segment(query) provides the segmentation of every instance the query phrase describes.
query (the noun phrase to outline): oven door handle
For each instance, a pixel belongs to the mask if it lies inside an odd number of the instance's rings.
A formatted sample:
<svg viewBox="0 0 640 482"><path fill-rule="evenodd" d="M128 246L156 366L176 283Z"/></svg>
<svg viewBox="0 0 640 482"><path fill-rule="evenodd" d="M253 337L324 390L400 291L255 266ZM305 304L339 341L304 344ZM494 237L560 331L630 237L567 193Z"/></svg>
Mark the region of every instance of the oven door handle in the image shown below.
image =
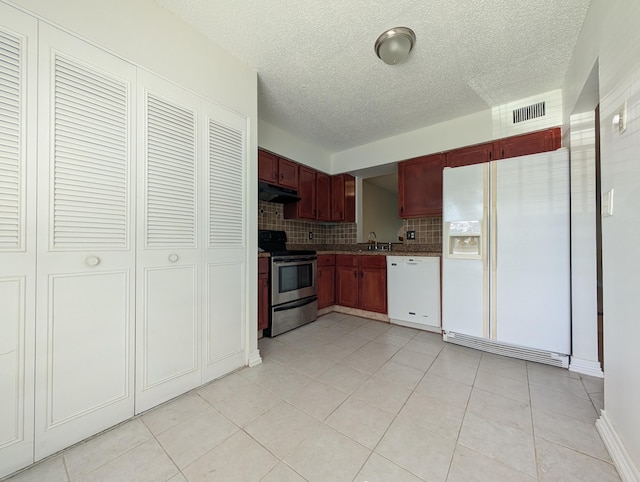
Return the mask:
<svg viewBox="0 0 640 482"><path fill-rule="evenodd" d="M273 260L273 264L276 265L290 265L297 264L310 263L317 260L317 258L291 258L293 259L279 260Z"/></svg>
<svg viewBox="0 0 640 482"><path fill-rule="evenodd" d="M313 297L305 298L295 302L287 303L283 305L272 308L274 312L284 311L301 307L314 302L317 301L317 296L311 296Z"/></svg>

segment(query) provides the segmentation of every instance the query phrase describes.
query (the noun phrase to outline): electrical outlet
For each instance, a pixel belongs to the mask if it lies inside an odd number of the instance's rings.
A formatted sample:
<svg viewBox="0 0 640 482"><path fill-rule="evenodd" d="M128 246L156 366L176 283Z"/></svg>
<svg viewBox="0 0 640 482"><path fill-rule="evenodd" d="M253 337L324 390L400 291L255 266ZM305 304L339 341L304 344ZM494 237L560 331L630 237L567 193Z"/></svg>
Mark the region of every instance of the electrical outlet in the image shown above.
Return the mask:
<svg viewBox="0 0 640 482"><path fill-rule="evenodd" d="M413 230L409 231L407 231L407 239L410 240L414 240L416 239L415 235L415 231Z"/></svg>
<svg viewBox="0 0 640 482"><path fill-rule="evenodd" d="M313 232L309 232L308 237L309 240L313 240Z"/></svg>

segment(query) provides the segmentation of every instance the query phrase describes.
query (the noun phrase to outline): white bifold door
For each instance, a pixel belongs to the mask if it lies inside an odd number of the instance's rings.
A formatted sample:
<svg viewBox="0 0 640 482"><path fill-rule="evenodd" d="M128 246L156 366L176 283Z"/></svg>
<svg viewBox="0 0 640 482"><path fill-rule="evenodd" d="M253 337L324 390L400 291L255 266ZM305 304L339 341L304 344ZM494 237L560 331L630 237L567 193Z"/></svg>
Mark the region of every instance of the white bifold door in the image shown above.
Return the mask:
<svg viewBox="0 0 640 482"><path fill-rule="evenodd" d="M42 458L132 416L134 399L134 339L135 263L134 228L135 144L134 135L136 67L41 22L40 27L38 141L38 267L36 385L36 459Z"/></svg>
<svg viewBox="0 0 640 482"><path fill-rule="evenodd" d="M139 156L138 195L138 242L137 339L136 414L200 385L201 381L200 358L200 295L201 274L200 223L198 218L199 196L199 118L200 98L149 73L139 72L139 131L143 133L138 148Z"/></svg>
<svg viewBox="0 0 640 482"><path fill-rule="evenodd" d="M36 111L37 21L0 3L0 477L33 462L34 333L35 321L36 255L35 223L36 177L35 126Z"/></svg>
<svg viewBox="0 0 640 482"><path fill-rule="evenodd" d="M202 223L205 228L203 243L203 340L203 384L246 364L246 265L245 261L246 241L247 119L233 112L205 101L203 107L203 135L206 147L204 155L203 183L205 195L205 206L202 210Z"/></svg>

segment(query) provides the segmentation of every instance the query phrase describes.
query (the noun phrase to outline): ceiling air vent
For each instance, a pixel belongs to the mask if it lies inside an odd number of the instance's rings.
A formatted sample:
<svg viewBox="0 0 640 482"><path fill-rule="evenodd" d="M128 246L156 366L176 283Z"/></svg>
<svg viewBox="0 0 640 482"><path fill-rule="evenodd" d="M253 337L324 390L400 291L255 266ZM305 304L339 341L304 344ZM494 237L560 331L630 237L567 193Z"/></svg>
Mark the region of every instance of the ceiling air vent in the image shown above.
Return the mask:
<svg viewBox="0 0 640 482"><path fill-rule="evenodd" d="M514 124L540 117L545 116L546 112L545 101L517 109L513 110L513 122Z"/></svg>

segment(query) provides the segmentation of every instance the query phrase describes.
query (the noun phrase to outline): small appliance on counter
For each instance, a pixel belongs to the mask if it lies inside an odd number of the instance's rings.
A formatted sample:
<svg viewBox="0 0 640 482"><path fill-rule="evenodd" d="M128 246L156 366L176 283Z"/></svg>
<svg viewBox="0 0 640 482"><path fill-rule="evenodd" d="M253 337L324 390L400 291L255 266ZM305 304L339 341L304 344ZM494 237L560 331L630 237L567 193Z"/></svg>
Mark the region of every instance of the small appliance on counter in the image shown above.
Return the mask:
<svg viewBox="0 0 640 482"><path fill-rule="evenodd" d="M265 336L273 337L313 321L317 320L317 255L315 250L286 250L287 237L285 231L259 230L259 248L270 253L270 274L271 286L270 309L270 321L269 326L264 332Z"/></svg>

